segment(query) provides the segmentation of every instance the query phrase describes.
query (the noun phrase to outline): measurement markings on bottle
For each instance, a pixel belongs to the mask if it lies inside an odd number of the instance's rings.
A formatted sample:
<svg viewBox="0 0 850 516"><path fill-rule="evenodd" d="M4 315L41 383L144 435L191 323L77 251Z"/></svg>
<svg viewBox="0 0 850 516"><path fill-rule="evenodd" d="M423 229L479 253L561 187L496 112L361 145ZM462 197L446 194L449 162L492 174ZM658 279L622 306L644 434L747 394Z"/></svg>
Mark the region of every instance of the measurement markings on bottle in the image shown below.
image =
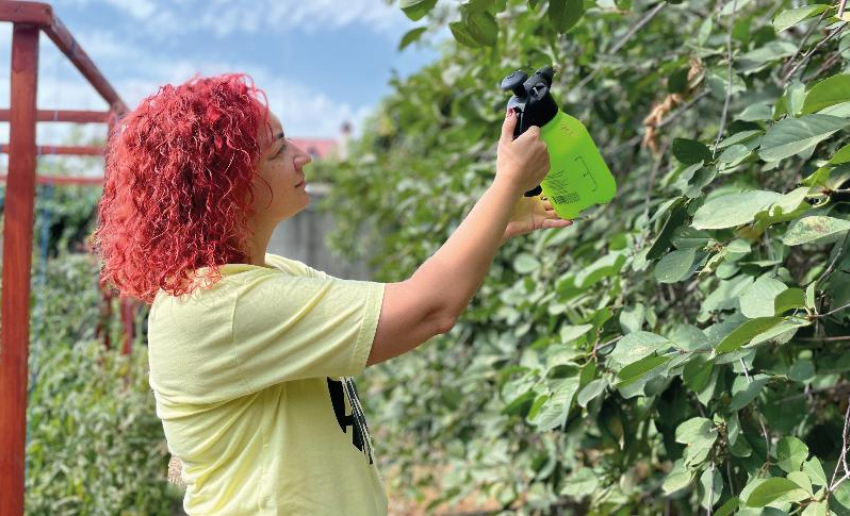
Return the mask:
<svg viewBox="0 0 850 516"><path fill-rule="evenodd" d="M565 204L578 202L581 199L577 192L572 192L565 195L556 195L551 198L557 204Z"/></svg>

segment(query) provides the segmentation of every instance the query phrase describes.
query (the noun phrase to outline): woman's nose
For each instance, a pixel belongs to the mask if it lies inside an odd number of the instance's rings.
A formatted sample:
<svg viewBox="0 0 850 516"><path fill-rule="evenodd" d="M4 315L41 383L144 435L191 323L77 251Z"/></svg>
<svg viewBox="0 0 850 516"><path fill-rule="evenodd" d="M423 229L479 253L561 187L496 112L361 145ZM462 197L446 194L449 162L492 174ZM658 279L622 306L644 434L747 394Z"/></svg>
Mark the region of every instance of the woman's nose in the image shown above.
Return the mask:
<svg viewBox="0 0 850 516"><path fill-rule="evenodd" d="M294 159L296 167L300 168L312 162L311 156L307 152L303 152Z"/></svg>

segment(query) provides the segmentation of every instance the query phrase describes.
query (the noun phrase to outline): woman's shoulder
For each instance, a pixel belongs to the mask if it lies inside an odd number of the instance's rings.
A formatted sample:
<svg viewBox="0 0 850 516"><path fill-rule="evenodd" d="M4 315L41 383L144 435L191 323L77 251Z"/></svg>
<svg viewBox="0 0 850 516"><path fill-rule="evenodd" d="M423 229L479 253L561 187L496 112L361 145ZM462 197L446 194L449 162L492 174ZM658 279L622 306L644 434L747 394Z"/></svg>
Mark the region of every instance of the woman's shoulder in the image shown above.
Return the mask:
<svg viewBox="0 0 850 516"><path fill-rule="evenodd" d="M327 279L330 277L327 273L310 267L303 262L272 253L266 253L265 258L266 264L290 274L296 276L315 277L313 278Z"/></svg>

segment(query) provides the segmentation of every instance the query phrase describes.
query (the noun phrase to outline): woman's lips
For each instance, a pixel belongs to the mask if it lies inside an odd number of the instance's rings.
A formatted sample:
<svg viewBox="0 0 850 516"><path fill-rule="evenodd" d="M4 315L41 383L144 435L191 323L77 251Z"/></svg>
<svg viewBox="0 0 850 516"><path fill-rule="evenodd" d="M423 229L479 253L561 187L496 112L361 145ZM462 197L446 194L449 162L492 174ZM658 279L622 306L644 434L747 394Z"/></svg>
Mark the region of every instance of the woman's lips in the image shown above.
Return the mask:
<svg viewBox="0 0 850 516"><path fill-rule="evenodd" d="M302 181L302 182L297 184L296 187L297 188L305 185L306 183L306 181Z"/></svg>

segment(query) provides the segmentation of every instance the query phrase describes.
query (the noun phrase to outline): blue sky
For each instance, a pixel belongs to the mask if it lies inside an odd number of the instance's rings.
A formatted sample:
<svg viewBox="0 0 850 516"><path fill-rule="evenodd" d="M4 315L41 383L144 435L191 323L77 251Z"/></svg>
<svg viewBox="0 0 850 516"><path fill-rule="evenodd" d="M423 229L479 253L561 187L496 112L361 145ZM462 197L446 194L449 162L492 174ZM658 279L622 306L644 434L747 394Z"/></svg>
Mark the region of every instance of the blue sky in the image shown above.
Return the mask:
<svg viewBox="0 0 850 516"><path fill-rule="evenodd" d="M52 2L54 10L131 108L163 84L184 82L197 72L206 75L237 71L249 73L266 92L287 133L295 137L337 137L343 120L352 122L358 135L364 118L390 90L387 84L394 70L404 77L437 58L437 52L430 47L414 45L400 53L396 50L403 33L422 24L409 20L396 5L389 5L383 0L59 0ZM40 109L103 109L107 106L46 37L41 35L38 104ZM0 23L0 64L6 79L0 83L1 107L8 107L11 23ZM71 124L39 124L39 144L60 143ZM0 140L8 142L8 124L0 124ZM85 131L105 135L105 128L89 125Z"/></svg>

